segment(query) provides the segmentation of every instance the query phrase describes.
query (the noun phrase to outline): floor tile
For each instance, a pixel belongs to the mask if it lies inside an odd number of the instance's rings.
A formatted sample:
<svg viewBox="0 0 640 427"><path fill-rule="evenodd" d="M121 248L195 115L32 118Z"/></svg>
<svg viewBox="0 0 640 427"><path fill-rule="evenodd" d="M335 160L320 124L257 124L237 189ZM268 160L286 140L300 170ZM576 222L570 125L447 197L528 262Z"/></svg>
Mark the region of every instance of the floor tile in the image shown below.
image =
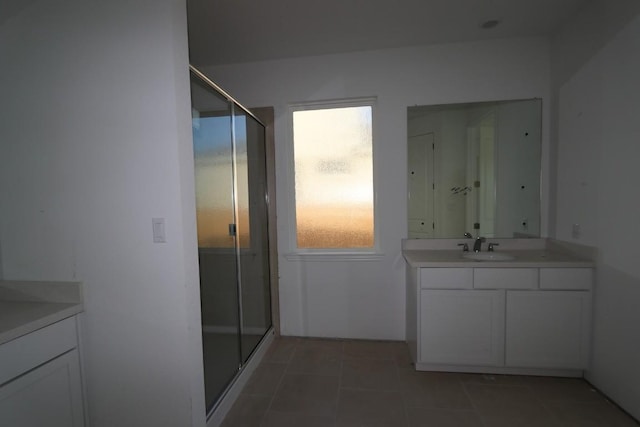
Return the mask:
<svg viewBox="0 0 640 427"><path fill-rule="evenodd" d="M263 418L267 411L271 400L271 396L255 395L243 395L241 394L223 421L221 427L259 427Z"/></svg>
<svg viewBox="0 0 640 427"><path fill-rule="evenodd" d="M546 404L550 411L563 427L638 427L638 423L614 405L608 402L587 403L567 402L554 402L556 403Z"/></svg>
<svg viewBox="0 0 640 427"><path fill-rule="evenodd" d="M323 416L284 412L268 411L264 418L260 427L336 427L335 417L331 416Z"/></svg>
<svg viewBox="0 0 640 427"><path fill-rule="evenodd" d="M582 379L574 378L554 378L532 377L528 380L527 384L533 391L538 399L544 402L580 402L587 403L606 402L605 397L596 390L587 382Z"/></svg>
<svg viewBox="0 0 640 427"><path fill-rule="evenodd" d="M471 402L462 384L456 374L435 372L401 372L399 377L404 400L407 407L420 407L441 408L461 410L473 410Z"/></svg>
<svg viewBox="0 0 640 427"><path fill-rule="evenodd" d="M394 360L382 360L355 358L345 358L342 365L341 387L345 388L366 389L389 391L400 391L400 386L396 364Z"/></svg>
<svg viewBox="0 0 640 427"><path fill-rule="evenodd" d="M476 427L639 427L638 423L614 405L582 379L485 374L474 374L414 371L406 344L397 342L295 338L277 338L252 376L224 421L222 427L409 427Z"/></svg>
<svg viewBox="0 0 640 427"><path fill-rule="evenodd" d="M300 340L289 363L288 372L302 373L324 375L340 375L342 364L342 358L343 342L334 340Z"/></svg>
<svg viewBox="0 0 640 427"><path fill-rule="evenodd" d="M409 427L483 427L482 421L474 411L463 411L443 409L418 407L407 408L408 422Z"/></svg>
<svg viewBox="0 0 640 427"><path fill-rule="evenodd" d="M403 403L401 393L389 391L363 390L341 389L338 402L337 427L403 427L408 425L407 422Z"/></svg>
<svg viewBox="0 0 640 427"><path fill-rule="evenodd" d="M391 342L390 345L392 348L394 358L399 367L409 369L414 369L413 362L410 355L408 345L404 342Z"/></svg>
<svg viewBox="0 0 640 427"><path fill-rule="evenodd" d="M286 373L283 378L272 403L271 409L279 412L302 413L313 415L335 416L336 404L338 395L339 377L331 376Z"/></svg>
<svg viewBox="0 0 640 427"><path fill-rule="evenodd" d="M528 385L527 377L518 375L485 374L483 373L457 373L458 376L463 384L473 383L480 384L507 385Z"/></svg>
<svg viewBox="0 0 640 427"><path fill-rule="evenodd" d="M272 396L274 395L287 367L288 364L264 362L258 366L251 376L249 380L242 391L243 394L259 394Z"/></svg>
<svg viewBox="0 0 640 427"><path fill-rule="evenodd" d="M550 416L544 406L536 399L534 394L528 387L522 386L500 385L492 385L469 383L464 385L472 404L481 416L485 417L522 419L523 420L537 418L548 418Z"/></svg>
<svg viewBox="0 0 640 427"><path fill-rule="evenodd" d="M343 353L346 358L358 358L382 360L395 360L396 356L397 348L394 342L357 340L349 340L344 342L344 348Z"/></svg>
<svg viewBox="0 0 640 427"><path fill-rule="evenodd" d="M506 416L502 415L490 415L480 416L484 427L565 427L558 423L554 417L549 414L543 413L542 414L525 416L511 415Z"/></svg>
<svg viewBox="0 0 640 427"><path fill-rule="evenodd" d="M273 343L267 351L263 359L264 362L283 363L288 363L291 359L294 353L297 344L299 340L298 338L280 337L274 339Z"/></svg>

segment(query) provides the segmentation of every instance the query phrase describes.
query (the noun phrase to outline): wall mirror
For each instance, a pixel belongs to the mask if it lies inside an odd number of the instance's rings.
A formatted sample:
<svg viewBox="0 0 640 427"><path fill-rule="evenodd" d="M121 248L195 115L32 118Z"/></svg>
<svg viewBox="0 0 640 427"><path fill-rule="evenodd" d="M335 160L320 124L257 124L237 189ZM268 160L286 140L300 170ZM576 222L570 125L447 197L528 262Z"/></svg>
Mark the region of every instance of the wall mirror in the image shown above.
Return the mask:
<svg viewBox="0 0 640 427"><path fill-rule="evenodd" d="M473 236L507 238L540 237L541 110L542 104L540 99L408 107L408 238L459 238L469 231Z"/></svg>

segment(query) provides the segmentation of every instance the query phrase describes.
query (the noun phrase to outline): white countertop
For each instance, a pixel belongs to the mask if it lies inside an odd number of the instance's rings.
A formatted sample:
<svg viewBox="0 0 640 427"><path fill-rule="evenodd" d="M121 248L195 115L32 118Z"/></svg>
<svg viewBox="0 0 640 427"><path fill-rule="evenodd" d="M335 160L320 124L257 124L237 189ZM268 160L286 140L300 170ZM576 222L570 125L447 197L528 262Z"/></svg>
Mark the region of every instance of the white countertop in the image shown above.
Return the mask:
<svg viewBox="0 0 640 427"><path fill-rule="evenodd" d="M80 282L46 282L0 281L0 345L4 343L79 313L83 311L82 294L82 287Z"/></svg>
<svg viewBox="0 0 640 427"><path fill-rule="evenodd" d="M590 268L595 267L596 252L594 248L582 245L545 238L519 239L498 239L492 238L486 240L482 247L484 253L489 242L496 244L495 254L503 253L511 255L515 259L500 261L476 260L463 258L464 253L458 245L467 243L470 248L475 241L467 239L405 239L402 243L402 253L408 264L412 267L432 267L505 268L578 268L583 267Z"/></svg>
<svg viewBox="0 0 640 427"><path fill-rule="evenodd" d="M79 313L83 311L82 304L76 303L57 303L35 302L0 301L0 345L19 337Z"/></svg>
<svg viewBox="0 0 640 427"><path fill-rule="evenodd" d="M578 257L572 254L542 250L522 250L496 251L496 253L507 253L515 257L513 260L503 261L480 261L462 258L463 252L460 249L456 250L404 250L403 253L405 259L411 267L458 267L481 268L555 268L553 267L564 268L593 267L594 263L587 259Z"/></svg>

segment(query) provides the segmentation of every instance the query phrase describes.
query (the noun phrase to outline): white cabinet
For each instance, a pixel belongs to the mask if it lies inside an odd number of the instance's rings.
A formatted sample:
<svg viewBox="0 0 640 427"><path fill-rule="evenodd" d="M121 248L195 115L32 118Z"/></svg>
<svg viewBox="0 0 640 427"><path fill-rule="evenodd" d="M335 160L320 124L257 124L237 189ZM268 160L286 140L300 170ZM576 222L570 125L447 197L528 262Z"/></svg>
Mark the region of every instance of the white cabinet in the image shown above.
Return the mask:
<svg viewBox="0 0 640 427"><path fill-rule="evenodd" d="M537 268L475 268L473 276L473 289L536 289L538 285L539 272Z"/></svg>
<svg viewBox="0 0 640 427"><path fill-rule="evenodd" d="M420 289L473 289L473 268L423 268L419 270Z"/></svg>
<svg viewBox="0 0 640 427"><path fill-rule="evenodd" d="M79 427L84 425L82 393L76 334L76 317L71 317L8 342L0 346L0 425L16 427L37 427L41 426L62 427Z"/></svg>
<svg viewBox="0 0 640 427"><path fill-rule="evenodd" d="M593 278L593 270L590 268L540 268L540 289L551 290L583 290L587 291L591 290Z"/></svg>
<svg viewBox="0 0 640 427"><path fill-rule="evenodd" d="M501 366L504 360L504 296L501 291L481 290L422 290L421 294L420 339L420 349L421 361L428 363L479 365Z"/></svg>
<svg viewBox="0 0 640 427"><path fill-rule="evenodd" d="M77 350L72 350L21 376L0 388L0 425L16 427L45 426L58 427L83 426L83 421L79 366Z"/></svg>
<svg viewBox="0 0 640 427"><path fill-rule="evenodd" d="M588 360L591 302L589 291L508 291L507 295L506 312L506 366L529 367L586 369Z"/></svg>
<svg viewBox="0 0 640 427"><path fill-rule="evenodd" d="M579 375L586 368L589 354L592 274L591 268L416 268L408 274L408 295L415 296L414 306L408 305L408 321L417 322L417 327L407 327L408 339L417 370L453 370L479 372L568 375Z"/></svg>

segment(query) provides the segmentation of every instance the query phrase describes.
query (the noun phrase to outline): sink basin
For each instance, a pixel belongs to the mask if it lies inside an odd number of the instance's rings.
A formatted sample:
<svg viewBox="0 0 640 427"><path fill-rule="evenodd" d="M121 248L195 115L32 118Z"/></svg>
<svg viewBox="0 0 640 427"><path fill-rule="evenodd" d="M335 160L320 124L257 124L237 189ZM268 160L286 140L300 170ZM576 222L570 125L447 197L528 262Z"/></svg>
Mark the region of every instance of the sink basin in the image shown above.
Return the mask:
<svg viewBox="0 0 640 427"><path fill-rule="evenodd" d="M514 256L506 253L498 252L472 252L468 253L463 253L462 258L478 261L507 261L515 259Z"/></svg>

